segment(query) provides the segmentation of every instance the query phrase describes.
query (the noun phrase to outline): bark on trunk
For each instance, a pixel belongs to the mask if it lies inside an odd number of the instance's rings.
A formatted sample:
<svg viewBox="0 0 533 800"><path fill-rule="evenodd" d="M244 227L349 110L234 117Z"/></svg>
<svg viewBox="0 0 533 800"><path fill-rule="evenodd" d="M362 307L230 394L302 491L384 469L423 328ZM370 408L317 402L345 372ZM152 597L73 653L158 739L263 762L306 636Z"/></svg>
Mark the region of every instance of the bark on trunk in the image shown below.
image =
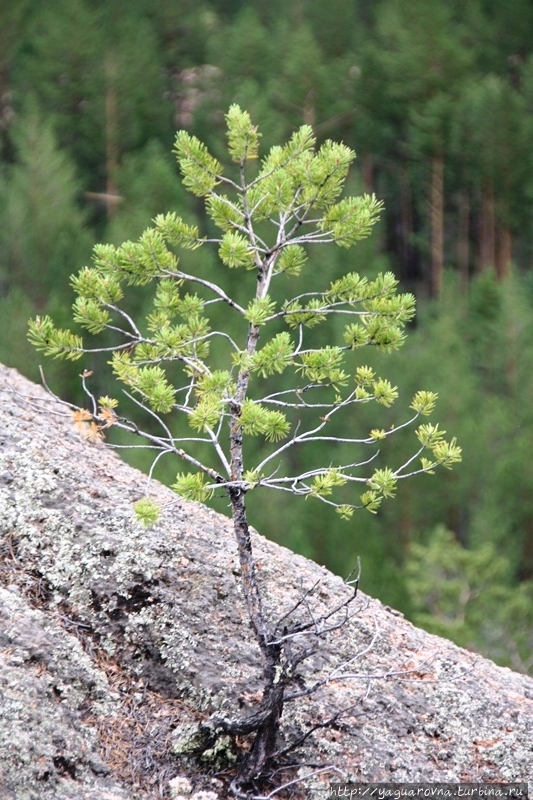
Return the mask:
<svg viewBox="0 0 533 800"><path fill-rule="evenodd" d="M105 65L106 86L105 103L105 125L106 147L106 204L107 218L111 219L116 211L117 203L116 175L118 170L119 152L119 136L116 80L117 72L116 58L113 52L109 51L106 56Z"/></svg>
<svg viewBox="0 0 533 800"><path fill-rule="evenodd" d="M494 205L494 195L492 185L488 185L483 188L481 207L479 242L479 271L484 271L495 267L495 228Z"/></svg>
<svg viewBox="0 0 533 800"><path fill-rule="evenodd" d="M373 156L371 153L365 153L362 159L361 171L363 184L365 192L372 193L375 191L375 168Z"/></svg>
<svg viewBox="0 0 533 800"><path fill-rule="evenodd" d="M461 295L467 292L469 281L469 272L470 250L469 238L470 224L470 203L468 190L464 190L459 193L458 202L458 231L457 260L459 276L459 283Z"/></svg>
<svg viewBox="0 0 533 800"><path fill-rule="evenodd" d="M401 227L401 255L402 261L405 266L406 273L410 279L413 279L413 252L412 237L414 229L412 191L410 175L407 169L402 169L400 177L400 205Z"/></svg>
<svg viewBox="0 0 533 800"><path fill-rule="evenodd" d="M263 604L258 585L256 567L252 548L250 532L246 514L244 492L239 489L230 489L230 496L235 537L237 542L239 560L242 576L242 584L251 623L264 657L268 656L269 651L268 646L269 632L267 623L264 614Z"/></svg>
<svg viewBox="0 0 533 800"><path fill-rule="evenodd" d="M431 296L438 299L442 292L444 256L444 163L443 156L439 154L432 158L430 205L431 229Z"/></svg>
<svg viewBox="0 0 533 800"><path fill-rule="evenodd" d="M511 272L512 260L512 236L511 232L507 226L499 226L497 233L496 262L496 273L499 280L503 280L509 277Z"/></svg>

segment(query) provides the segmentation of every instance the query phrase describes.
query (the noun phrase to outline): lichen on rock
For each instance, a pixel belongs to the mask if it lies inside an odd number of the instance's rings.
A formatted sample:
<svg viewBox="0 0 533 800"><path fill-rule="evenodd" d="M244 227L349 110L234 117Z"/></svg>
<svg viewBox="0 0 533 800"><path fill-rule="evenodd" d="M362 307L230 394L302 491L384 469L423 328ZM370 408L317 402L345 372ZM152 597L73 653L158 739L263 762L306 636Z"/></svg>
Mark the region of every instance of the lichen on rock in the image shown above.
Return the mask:
<svg viewBox="0 0 533 800"><path fill-rule="evenodd" d="M133 503L146 491L146 479L103 446L81 441L64 408L13 370L0 366L0 664L0 780L4 800L147 800L169 791L169 782L185 773L196 793L213 791L200 760L194 767L172 751L174 730L193 728L215 712L245 714L257 707L262 691L261 658L249 625L240 589L235 547L229 520L200 505L183 502L168 489L153 482L150 491L166 511L155 528L145 530L133 520ZM302 763L332 763L348 780L380 782L527 781L533 774L533 681L417 629L376 601L361 594L357 611L341 631L322 638L316 653L302 667L301 687L324 680L319 692L290 704L283 718L281 734L286 745L304 735L315 724L334 717L334 724L316 730L297 752ZM341 577L254 534L260 581L269 618L277 620L311 587L317 586L307 599L317 617L350 595Z"/></svg>

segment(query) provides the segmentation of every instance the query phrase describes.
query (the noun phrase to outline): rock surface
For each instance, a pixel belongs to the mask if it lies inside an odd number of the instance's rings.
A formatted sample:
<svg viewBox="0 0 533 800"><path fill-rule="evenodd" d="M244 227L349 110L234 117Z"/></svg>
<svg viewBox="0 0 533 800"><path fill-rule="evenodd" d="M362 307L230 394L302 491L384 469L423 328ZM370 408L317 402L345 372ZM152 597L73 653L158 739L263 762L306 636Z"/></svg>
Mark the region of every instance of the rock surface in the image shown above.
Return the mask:
<svg viewBox="0 0 533 800"><path fill-rule="evenodd" d="M122 462L103 444L91 445L80 439L67 409L13 370L0 366L0 797L4 800L143 800L175 796L181 782L190 786L189 796L225 797L225 775L213 776L180 760L172 750L184 729L215 711L252 708L261 686L260 656L249 628L239 586L237 558L229 521L202 506L186 503L160 484L151 485L148 492L165 506L163 518L153 529L145 531L133 519L132 504L147 491L146 477ZM420 630L377 601L360 595L356 601L358 611L341 630L326 636L318 653L306 663L301 685L331 677L313 697L296 700L287 711L283 732L287 741L301 736L313 725L341 712L333 725L318 729L304 742L300 756L306 763L334 765L339 772L315 776L315 788L333 780L388 782L529 782L533 791L533 681ZM303 592L318 583L308 600L309 612L317 616L350 597L342 580L311 562L256 535L254 545L270 616L275 620L297 603ZM300 784L292 796L306 796Z"/></svg>

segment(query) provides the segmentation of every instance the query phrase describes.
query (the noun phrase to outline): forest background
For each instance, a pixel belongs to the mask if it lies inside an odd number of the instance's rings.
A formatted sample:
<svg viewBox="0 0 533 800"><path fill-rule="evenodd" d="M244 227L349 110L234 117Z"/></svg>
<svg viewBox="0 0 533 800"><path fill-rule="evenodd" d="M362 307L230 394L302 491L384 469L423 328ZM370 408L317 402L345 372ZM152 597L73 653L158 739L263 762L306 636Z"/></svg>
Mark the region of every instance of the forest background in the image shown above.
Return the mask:
<svg viewBox="0 0 533 800"><path fill-rule="evenodd" d="M391 268L418 300L418 312L405 346L394 357L365 355L398 387L407 404L417 388L439 391L439 420L463 447L463 462L450 474L413 479L375 516L362 512L343 523L324 504L296 501L288 494L250 497L251 520L260 532L345 576L361 557L363 589L403 612L413 621L516 669L533 672L533 4L528 0L284 0L55 0L0 0L0 360L38 381L40 359L25 339L28 317L49 312L59 324L68 324L73 297L68 277L89 262L93 243L136 239L157 213L175 210L208 233L209 222L182 188L171 149L176 129L185 128L205 141L215 155L222 153L225 112L234 101L249 111L262 132L264 150L285 140L302 123L312 124L320 142L329 137L354 148L358 158L347 188L350 193L373 191L386 205L377 233L350 252L336 249L309 255L318 288L352 269L369 276ZM48 361L44 366L49 384L60 396L82 402L78 366ZM216 253L202 249L189 255L187 270L210 276L217 267ZM386 408L380 420L355 407L353 431L390 426L395 419ZM99 365L91 379L94 393L106 395L110 375ZM402 439L392 437L386 463L403 463ZM155 476L172 483L180 465L160 463ZM148 455L126 450L123 455L143 470L150 467ZM139 313L149 304L147 289L139 289L134 299ZM295 468L306 469L303 453Z"/></svg>

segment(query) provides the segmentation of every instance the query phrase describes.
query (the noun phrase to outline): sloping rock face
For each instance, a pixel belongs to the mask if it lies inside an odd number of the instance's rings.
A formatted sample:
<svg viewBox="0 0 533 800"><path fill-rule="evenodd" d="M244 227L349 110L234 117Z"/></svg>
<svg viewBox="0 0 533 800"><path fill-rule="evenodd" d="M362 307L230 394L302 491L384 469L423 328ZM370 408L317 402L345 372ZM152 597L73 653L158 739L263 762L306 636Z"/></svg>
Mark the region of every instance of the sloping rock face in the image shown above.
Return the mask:
<svg viewBox="0 0 533 800"><path fill-rule="evenodd" d="M261 686L261 659L248 623L240 589L238 561L229 521L202 506L184 502L163 486L153 483L147 491L164 506L163 518L152 530L144 530L133 519L132 504L147 492L146 477L119 460L105 445L82 442L66 409L13 370L0 366L0 797L4 800L139 800L179 796L177 776L189 776L191 796L226 797L227 765L217 774L212 762L203 769L176 755L176 743L189 726L215 711L241 714L258 702ZM345 626L322 637L319 650L302 666L301 688L324 681L319 691L288 706L282 732L287 743L303 737L312 726L337 716L331 725L317 728L297 750L301 763L330 765L338 769L291 787L292 797L317 797L311 790L334 780L361 782L520 782L533 781L533 681L417 629L374 599L359 595ZM255 535L254 545L269 616L275 621L299 603L304 592L315 587L297 612L316 618L349 599L351 593L342 580L313 563Z"/></svg>

